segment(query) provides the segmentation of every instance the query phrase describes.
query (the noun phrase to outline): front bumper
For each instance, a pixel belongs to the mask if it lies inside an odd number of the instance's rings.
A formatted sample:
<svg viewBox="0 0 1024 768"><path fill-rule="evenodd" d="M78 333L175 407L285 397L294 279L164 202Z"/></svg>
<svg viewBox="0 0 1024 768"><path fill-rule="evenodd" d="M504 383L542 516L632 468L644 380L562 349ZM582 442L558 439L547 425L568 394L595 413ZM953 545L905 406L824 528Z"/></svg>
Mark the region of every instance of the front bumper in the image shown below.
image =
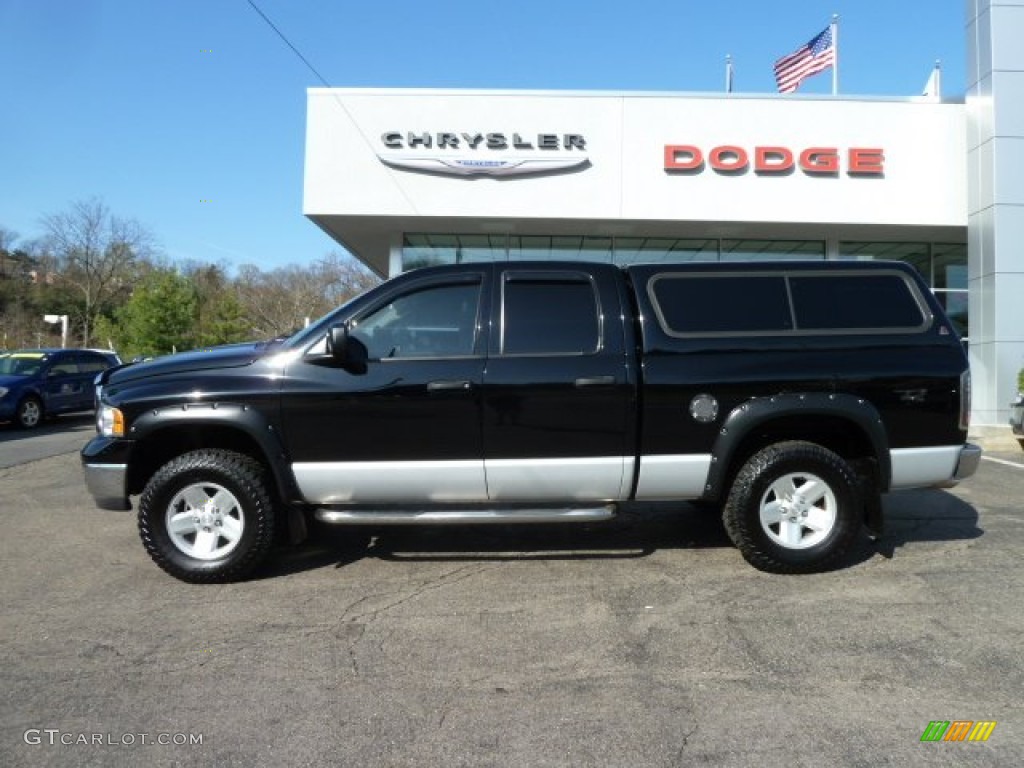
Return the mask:
<svg viewBox="0 0 1024 768"><path fill-rule="evenodd" d="M123 511L132 509L126 491L127 464L84 464L84 475L87 488L94 499L98 507L105 509Z"/></svg>
<svg viewBox="0 0 1024 768"><path fill-rule="evenodd" d="M9 392L9 394L0 399L0 422L10 421L14 419L16 411L16 404L15 399Z"/></svg>
<svg viewBox="0 0 1024 768"><path fill-rule="evenodd" d="M128 467L128 459L131 453L132 441L121 440L97 436L84 446L80 455L83 466L85 483L97 506L103 509L123 511L132 509L127 493Z"/></svg>

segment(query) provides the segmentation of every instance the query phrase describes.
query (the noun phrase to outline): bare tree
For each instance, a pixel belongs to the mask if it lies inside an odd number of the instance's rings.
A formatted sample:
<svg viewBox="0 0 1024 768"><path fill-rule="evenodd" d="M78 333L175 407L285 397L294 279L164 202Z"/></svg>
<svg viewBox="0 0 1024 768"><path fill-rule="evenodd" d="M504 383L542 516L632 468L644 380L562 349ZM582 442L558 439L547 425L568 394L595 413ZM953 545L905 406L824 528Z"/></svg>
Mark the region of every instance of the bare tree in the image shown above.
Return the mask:
<svg viewBox="0 0 1024 768"><path fill-rule="evenodd" d="M89 346L92 327L97 316L118 291L129 289L137 262L150 257L154 249L153 235L136 221L113 215L107 206L97 199L74 202L67 211L43 217L43 225L47 233L46 244L56 263L57 279L75 288L82 298L82 344Z"/></svg>
<svg viewBox="0 0 1024 768"><path fill-rule="evenodd" d="M333 252L308 266L288 265L264 274L254 265L243 265L234 283L238 298L258 335L268 338L288 333L302 326L306 319L319 317L353 296L378 283L379 279L367 269L350 258Z"/></svg>

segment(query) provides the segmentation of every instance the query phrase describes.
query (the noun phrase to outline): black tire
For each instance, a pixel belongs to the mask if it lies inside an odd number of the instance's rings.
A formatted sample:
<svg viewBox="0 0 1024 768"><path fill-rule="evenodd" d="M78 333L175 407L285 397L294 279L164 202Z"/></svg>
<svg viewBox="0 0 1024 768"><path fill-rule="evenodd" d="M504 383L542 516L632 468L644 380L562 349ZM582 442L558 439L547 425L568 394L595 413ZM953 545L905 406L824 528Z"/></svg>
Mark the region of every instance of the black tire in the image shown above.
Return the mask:
<svg viewBox="0 0 1024 768"><path fill-rule="evenodd" d="M776 573L807 573L825 570L835 565L849 549L862 525L863 517L857 476L848 463L838 455L814 443L794 441L774 444L753 455L736 475L723 511L723 519L726 531L745 559L759 570ZM809 488L808 499L801 491Z"/></svg>
<svg viewBox="0 0 1024 768"><path fill-rule="evenodd" d="M33 395L29 395L22 399L17 408L15 418L17 425L23 429L32 429L38 427L43 420L44 416L44 411L41 400Z"/></svg>
<svg viewBox="0 0 1024 768"><path fill-rule="evenodd" d="M229 582L242 579L265 560L275 538L275 507L267 487L266 472L260 463L245 455L221 449L205 449L184 454L169 462L156 472L147 484L139 503L138 524L142 542L153 561L172 576L191 583Z"/></svg>

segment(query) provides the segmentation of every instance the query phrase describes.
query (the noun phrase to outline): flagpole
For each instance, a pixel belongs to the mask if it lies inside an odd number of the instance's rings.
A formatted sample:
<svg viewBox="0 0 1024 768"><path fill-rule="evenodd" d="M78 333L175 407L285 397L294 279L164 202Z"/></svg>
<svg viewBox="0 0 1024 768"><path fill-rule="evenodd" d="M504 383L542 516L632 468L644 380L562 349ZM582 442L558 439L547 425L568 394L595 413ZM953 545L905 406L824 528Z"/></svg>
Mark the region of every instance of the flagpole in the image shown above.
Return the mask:
<svg viewBox="0 0 1024 768"><path fill-rule="evenodd" d="M831 25L831 34L833 50L833 58L832 95L838 95L839 71L838 23L839 15L833 14Z"/></svg>
<svg viewBox="0 0 1024 768"><path fill-rule="evenodd" d="M941 101L942 96L941 79L941 60L936 59L934 71L935 75L936 91L935 96Z"/></svg>
<svg viewBox="0 0 1024 768"><path fill-rule="evenodd" d="M732 58L730 54L727 54L725 60L726 64L725 75L725 89L726 93L732 93L733 87L733 75Z"/></svg>

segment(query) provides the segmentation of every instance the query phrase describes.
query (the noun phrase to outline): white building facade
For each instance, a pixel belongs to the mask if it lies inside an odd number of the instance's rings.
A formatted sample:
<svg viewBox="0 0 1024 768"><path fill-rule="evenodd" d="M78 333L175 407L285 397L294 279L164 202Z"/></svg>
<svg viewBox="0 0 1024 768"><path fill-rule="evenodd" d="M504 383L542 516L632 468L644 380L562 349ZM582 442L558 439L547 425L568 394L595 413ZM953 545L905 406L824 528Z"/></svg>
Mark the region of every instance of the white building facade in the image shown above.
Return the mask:
<svg viewBox="0 0 1024 768"><path fill-rule="evenodd" d="M917 267L969 342L975 386L973 419L977 426L1005 426L1016 387L1016 371L1024 365L1024 247L1013 247L1024 230L1024 174L1000 172L1004 165L1024 169L1024 99L1024 52L993 18L1005 14L1024 32L1024 1L1001 4L969 0L972 67L967 103L946 103L926 98L894 99L757 95L330 89L309 90L304 211L322 229L383 277L428 264L501 259L584 259L621 263L663 261L784 259L902 259ZM1015 71L998 67L1002 50Z"/></svg>

